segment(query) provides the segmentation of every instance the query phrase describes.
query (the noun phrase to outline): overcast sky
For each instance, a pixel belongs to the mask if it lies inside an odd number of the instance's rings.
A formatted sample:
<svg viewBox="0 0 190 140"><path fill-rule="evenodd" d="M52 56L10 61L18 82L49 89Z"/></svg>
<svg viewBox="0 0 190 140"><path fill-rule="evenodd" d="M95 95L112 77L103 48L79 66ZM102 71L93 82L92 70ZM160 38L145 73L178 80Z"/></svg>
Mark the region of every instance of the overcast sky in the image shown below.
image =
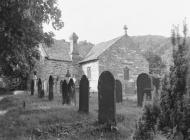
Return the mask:
<svg viewBox="0 0 190 140"><path fill-rule="evenodd" d="M62 18L64 22L64 27L59 31L53 31L56 35L55 39L63 39L68 40L72 32L77 32L75 33L79 36L79 40L85 40L89 41L93 43L97 43L115 38L124 34L123 26L126 25L128 26L128 36L141 35L146 35L150 34L153 35L157 35L170 36L172 25L175 24L175 25L179 24L181 28L185 16L188 25L190 21L190 0L58 0L59 7L62 11ZM43 28L47 31L52 30L48 25Z"/></svg>

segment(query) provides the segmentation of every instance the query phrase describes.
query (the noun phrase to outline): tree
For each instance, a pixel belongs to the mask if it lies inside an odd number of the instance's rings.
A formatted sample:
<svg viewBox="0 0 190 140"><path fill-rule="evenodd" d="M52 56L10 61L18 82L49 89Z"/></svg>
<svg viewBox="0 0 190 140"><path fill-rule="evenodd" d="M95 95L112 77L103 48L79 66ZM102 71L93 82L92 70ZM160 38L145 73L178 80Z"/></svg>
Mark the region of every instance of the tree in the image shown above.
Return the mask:
<svg viewBox="0 0 190 140"><path fill-rule="evenodd" d="M7 76L16 77L20 77L25 78L32 69L34 67L35 61L39 56L37 47L39 43L45 43L49 46L52 42L53 33L48 33L44 32L42 24L44 23L49 24L51 23L54 29L58 30L63 27L63 23L61 20L61 12L57 6L56 0L1 0L0 3L0 58L1 62L0 63L0 67L2 67L2 71L3 75Z"/></svg>
<svg viewBox="0 0 190 140"><path fill-rule="evenodd" d="M167 127L171 129L173 134L174 130L175 130L176 134L178 132L182 132L185 137L187 137L187 131L190 126L189 124L190 120L185 119L190 117L190 113L188 112L189 108L186 107L188 107L184 101L186 93L186 85L187 85L186 81L188 66L188 60L189 62L188 55L188 49L189 45L187 42L187 26L185 22L184 24L183 37L180 36L178 27L174 27L173 31L172 29L172 34L171 41L173 45L173 58L174 64L170 69L170 73L169 77L164 80L162 88L161 97L161 114L159 122L159 127L162 128Z"/></svg>
<svg viewBox="0 0 190 140"><path fill-rule="evenodd" d="M153 52L152 51L148 51L144 53L144 57L145 57L149 64L149 72L152 73L161 74L161 70L167 66L163 63L163 62L161 57Z"/></svg>

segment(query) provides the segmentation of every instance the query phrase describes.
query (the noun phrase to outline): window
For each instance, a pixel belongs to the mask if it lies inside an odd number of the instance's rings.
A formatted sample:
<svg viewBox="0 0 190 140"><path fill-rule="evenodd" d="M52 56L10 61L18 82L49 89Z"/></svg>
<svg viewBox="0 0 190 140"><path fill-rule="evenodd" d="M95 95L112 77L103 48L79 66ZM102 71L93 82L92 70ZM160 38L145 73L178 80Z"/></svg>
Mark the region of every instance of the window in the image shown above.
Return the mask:
<svg viewBox="0 0 190 140"><path fill-rule="evenodd" d="M126 66L124 69L124 80L129 80L129 68Z"/></svg>
<svg viewBox="0 0 190 140"><path fill-rule="evenodd" d="M91 67L87 67L87 76L90 81L91 78Z"/></svg>

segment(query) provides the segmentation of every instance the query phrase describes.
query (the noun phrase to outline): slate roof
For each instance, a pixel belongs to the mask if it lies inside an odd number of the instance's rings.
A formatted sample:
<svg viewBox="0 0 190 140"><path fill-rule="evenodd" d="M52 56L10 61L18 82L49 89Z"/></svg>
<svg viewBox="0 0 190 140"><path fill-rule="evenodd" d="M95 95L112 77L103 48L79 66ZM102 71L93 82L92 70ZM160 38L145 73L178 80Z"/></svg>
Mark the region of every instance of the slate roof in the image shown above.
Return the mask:
<svg viewBox="0 0 190 140"><path fill-rule="evenodd" d="M71 61L71 59L69 55L70 48L69 47L69 43L64 41L65 40L55 40L51 47L43 46L44 49L47 55L48 59L60 60L67 61Z"/></svg>
<svg viewBox="0 0 190 140"><path fill-rule="evenodd" d="M83 60L78 63L80 63L89 62L87 61L97 60L100 55L114 44L123 37L126 37L125 35L118 37L108 41L100 43L94 46L93 45L93 44L86 42L79 42L78 45L79 54L82 59L80 60ZM71 61L70 54L69 56L70 48L70 43L65 41L66 40L55 40L53 45L51 46L53 47L43 47L45 51L47 54L48 59L60 60L65 61ZM127 36L127 48L128 47L130 48L131 46L134 50L136 48L133 41L130 37Z"/></svg>
<svg viewBox="0 0 190 140"><path fill-rule="evenodd" d="M55 40L51 47L46 47L48 46L43 45L43 48L45 52L47 55L48 59L50 59L62 61L71 61L70 54L69 56L70 50L70 43L65 41L66 40ZM81 43L79 42L78 46L79 54L81 58L85 58L84 57L89 51L92 47L92 44L86 43ZM85 46L85 50L84 48Z"/></svg>
<svg viewBox="0 0 190 140"><path fill-rule="evenodd" d="M94 46L90 51L85 57L82 61L79 62L81 63L89 61L98 59L98 55L99 56L106 50L119 40L119 39L123 37L124 36L119 36L121 37L118 37L108 41L100 43Z"/></svg>

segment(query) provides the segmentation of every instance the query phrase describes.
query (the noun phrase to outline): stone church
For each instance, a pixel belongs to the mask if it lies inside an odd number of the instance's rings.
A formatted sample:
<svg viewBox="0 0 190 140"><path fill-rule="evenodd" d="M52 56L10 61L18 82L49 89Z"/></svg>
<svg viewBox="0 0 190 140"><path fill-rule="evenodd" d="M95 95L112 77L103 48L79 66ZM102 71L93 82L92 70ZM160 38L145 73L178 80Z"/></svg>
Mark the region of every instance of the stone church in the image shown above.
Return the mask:
<svg viewBox="0 0 190 140"><path fill-rule="evenodd" d="M78 42L78 37L74 32L70 38L70 43L63 40L55 41L52 47L47 47L42 44L39 47L40 52L41 56L40 60L37 65L36 69L37 73L37 77L44 81L44 86L47 85L48 80L50 75L53 76L55 85L59 85L60 81L68 77L75 79L77 85L82 75L84 74L88 77L90 85L90 92L97 92L98 79L100 74L104 71L109 71L113 74L115 78L121 81L123 86L123 91L129 91L126 89L131 86L135 86L136 79L139 73L148 72L148 62L144 59L139 50L137 44L134 43L132 39L128 36L126 31L124 35L105 42L100 43L96 45L92 46L92 44L80 45Z"/></svg>
<svg viewBox="0 0 190 140"><path fill-rule="evenodd" d="M149 67L148 63L143 57L140 53L138 47L133 41L127 34L124 35L116 38L105 42L100 43L94 46L81 62L80 60L79 64L82 66L82 70L88 78L90 82L90 86L91 90L96 92L97 91L98 79L100 74L104 71L109 71L114 75L115 79L117 79L121 81L123 88L123 92L124 90L126 94L128 90L129 91L130 87L134 87L136 84L136 80L138 75L143 72L148 73L148 67Z"/></svg>

